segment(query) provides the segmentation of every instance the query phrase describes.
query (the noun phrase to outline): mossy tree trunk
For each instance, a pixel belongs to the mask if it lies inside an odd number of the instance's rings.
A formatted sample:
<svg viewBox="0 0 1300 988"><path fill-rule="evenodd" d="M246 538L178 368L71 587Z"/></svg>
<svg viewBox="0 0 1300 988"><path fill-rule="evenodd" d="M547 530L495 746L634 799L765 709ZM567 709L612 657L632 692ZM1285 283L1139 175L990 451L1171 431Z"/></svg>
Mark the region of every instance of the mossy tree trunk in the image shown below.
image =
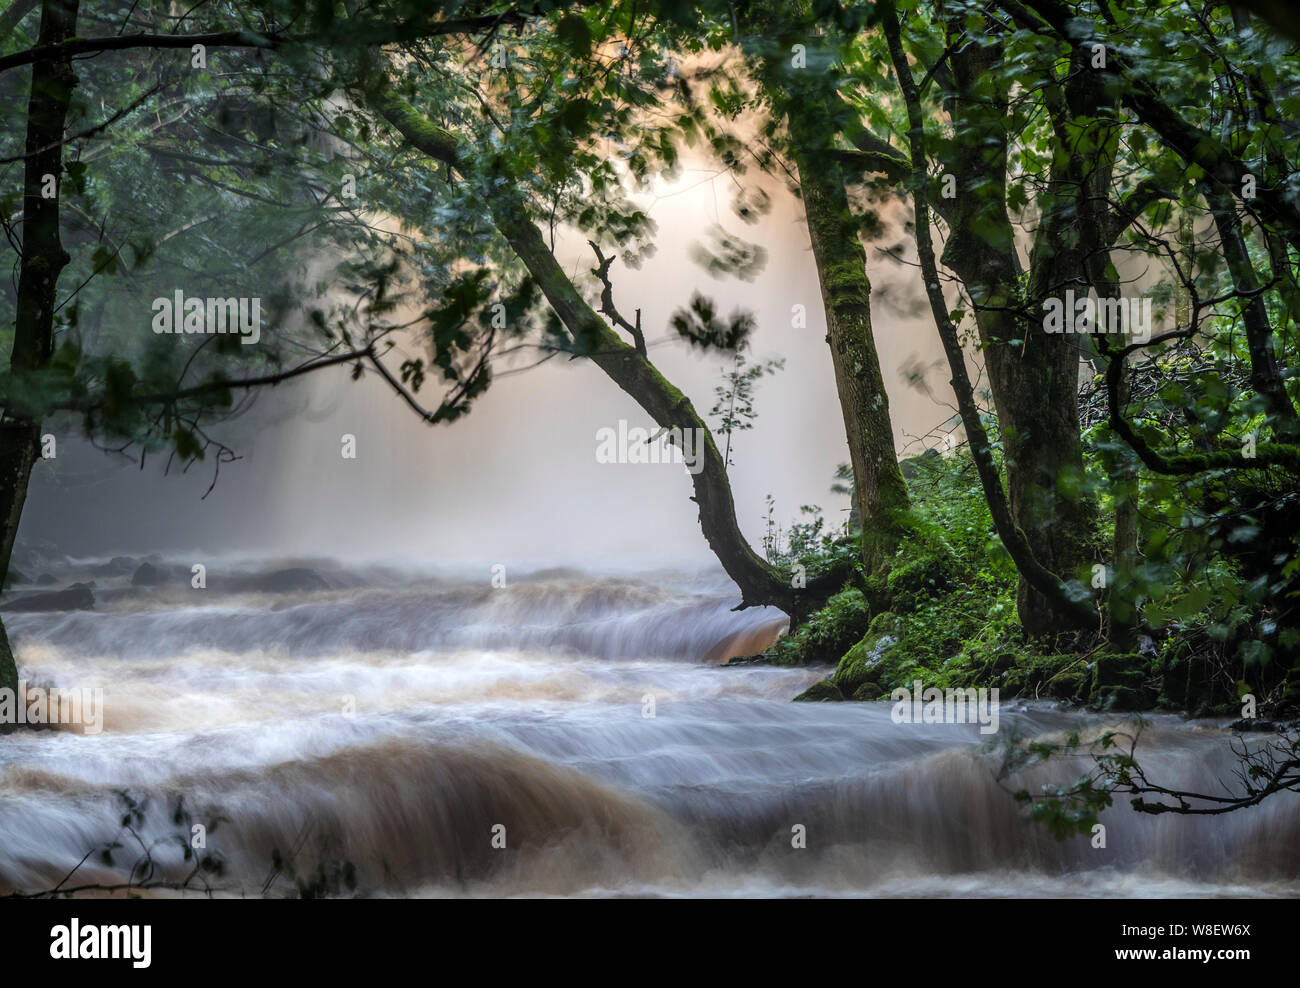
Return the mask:
<svg viewBox="0 0 1300 988"><path fill-rule="evenodd" d="M1220 239L1220 245L1236 290L1245 298L1242 313L1251 369L1251 385L1266 404L1268 414L1273 418L1273 427L1280 437L1293 440L1300 431L1300 420L1287 394L1274 350L1272 328L1265 301L1260 294L1261 284L1249 255L1241 228L1241 220L1232 197L1204 183L1202 190L1213 216Z"/></svg>
<svg viewBox="0 0 1300 988"><path fill-rule="evenodd" d="M1074 53L1066 79L1049 100L1058 132L1072 136L1073 146L1067 146L1054 169L1052 187L1064 190L1050 217L1049 243L1053 246L1051 262L1043 264L1057 279L1065 279L1079 266L1099 298L1119 298L1123 286L1110 254L1117 234L1108 203L1118 153L1121 128L1118 103L1087 64L1086 48L1077 48ZM1136 596L1136 570L1139 564L1139 477L1137 456L1112 444L1100 454L1108 474L1114 514L1110 562L1112 574L1106 589L1108 648L1116 654L1136 651L1140 616ZM1123 361L1113 348L1101 344L1092 348L1105 366L1111 359ZM1130 387L1127 369L1120 366L1122 401L1128 403ZM1121 336L1118 351L1130 342L1129 336Z"/></svg>
<svg viewBox="0 0 1300 988"><path fill-rule="evenodd" d="M854 476L854 501L860 526L864 572L871 574L886 566L902 541L909 498L895 450L889 404L872 329L870 307L870 284L865 267L866 259L838 165L801 156L798 161L800 183L824 307L829 344Z"/></svg>
<svg viewBox="0 0 1300 988"><path fill-rule="evenodd" d="M891 10L884 14L884 27L892 60L905 100L909 125L908 135L913 172L912 188L918 257L927 297L952 375L951 382L994 527L1015 564L1024 587L1045 602L1044 611L1050 615L1055 626L1084 627L1094 622L1095 609L1072 597L1060 576L1043 565L1014 517L994 461L992 447L979 412L966 364L965 352L943 295L930 230L930 213L925 166L924 123L920 93L903 48L897 13Z"/></svg>
<svg viewBox="0 0 1300 988"><path fill-rule="evenodd" d="M997 90L1001 76L993 68L1002 55L997 45L962 44L950 59L958 94L948 105L958 137L943 165L956 179L957 194L951 208L951 234L943 253L943 263L961 278L972 301L1002 436L1009 505L1015 525L1022 531L1038 564L1066 580L1074 578L1090 557L1092 506L1082 495L1083 463L1077 404L1080 351L1072 336L1045 332L1039 297L1064 289L1063 279L1073 279L1077 289L1086 290L1085 272L1063 224L1052 225L1045 211L1028 276L1021 267L1006 206L1006 93ZM1022 575L1017 602L1022 626L1029 635L1054 634L1075 625L1075 610L1061 611L1058 600L1035 589ZM954 42L963 29L956 24Z"/></svg>

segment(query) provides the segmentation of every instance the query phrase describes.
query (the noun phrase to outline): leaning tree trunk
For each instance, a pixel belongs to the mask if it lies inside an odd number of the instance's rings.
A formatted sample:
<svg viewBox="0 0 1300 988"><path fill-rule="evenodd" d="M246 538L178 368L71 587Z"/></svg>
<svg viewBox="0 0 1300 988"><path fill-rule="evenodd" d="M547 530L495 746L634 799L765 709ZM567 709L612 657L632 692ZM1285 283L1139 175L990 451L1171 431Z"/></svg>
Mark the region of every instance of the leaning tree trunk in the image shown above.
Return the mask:
<svg viewBox="0 0 1300 988"><path fill-rule="evenodd" d="M556 260L537 225L528 216L524 196L512 186L496 186L489 199L493 223L531 274L573 339L578 352L587 357L665 429L696 429L702 439L703 468L691 477L702 531L713 553L742 592L742 606L772 605L790 614L792 626L842 586L849 573L837 568L805 583L794 574L778 570L754 552L740 530L723 459L707 426L685 394L668 382L639 348L625 342L590 306ZM415 148L463 174L470 170L464 161L458 136L426 120L386 85L371 85L361 94L368 104Z"/></svg>
<svg viewBox="0 0 1300 988"><path fill-rule="evenodd" d="M849 205L840 166L799 157L799 175L809 231L822 294L835 379L847 437L854 480L854 499L861 528L861 549L864 571L868 576L886 566L902 540L909 498L895 449L888 400L872 330L870 307L870 284L865 267L865 255Z"/></svg>
<svg viewBox="0 0 1300 988"><path fill-rule="evenodd" d="M58 185L52 198L43 197L49 176L62 183L63 139L68 109L76 79L69 59L54 59L33 64L27 119L21 256L10 372L17 376L37 371L48 363L53 346L53 323L58 277L70 259L60 240ZM0 429L0 584L5 583L31 469L39 447L39 423L7 407ZM44 0L37 43L37 47L58 45L75 34L79 0ZM16 665L6 637L0 630L0 686L17 684Z"/></svg>

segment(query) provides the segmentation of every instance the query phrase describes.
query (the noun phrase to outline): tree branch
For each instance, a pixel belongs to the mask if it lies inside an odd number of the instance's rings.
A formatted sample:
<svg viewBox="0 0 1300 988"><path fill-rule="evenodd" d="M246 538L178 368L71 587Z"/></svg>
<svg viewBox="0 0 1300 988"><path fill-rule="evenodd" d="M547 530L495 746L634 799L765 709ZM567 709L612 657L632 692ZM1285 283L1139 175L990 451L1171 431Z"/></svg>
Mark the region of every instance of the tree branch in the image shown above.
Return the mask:
<svg viewBox="0 0 1300 988"><path fill-rule="evenodd" d="M647 356L646 342L640 326L640 309L636 309L636 325L630 323L617 309L613 301L613 288L608 276L609 269L617 255L604 256L600 248L594 241L589 239L588 243L596 254L599 266L590 270L599 278L603 285L601 297L601 312L610 318L614 323L632 336L637 352L643 357Z"/></svg>

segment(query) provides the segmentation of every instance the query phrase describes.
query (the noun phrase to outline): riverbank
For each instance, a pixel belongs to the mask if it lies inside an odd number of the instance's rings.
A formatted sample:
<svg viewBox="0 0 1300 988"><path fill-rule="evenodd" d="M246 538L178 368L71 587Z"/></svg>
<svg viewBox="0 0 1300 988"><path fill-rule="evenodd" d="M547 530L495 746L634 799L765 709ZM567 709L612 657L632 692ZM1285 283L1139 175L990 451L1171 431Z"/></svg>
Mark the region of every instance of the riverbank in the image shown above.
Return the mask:
<svg viewBox="0 0 1300 988"><path fill-rule="evenodd" d="M1300 717L1300 633L1286 626L1280 614L1228 593L1236 576L1230 564L1194 570L1180 578L1118 572L1108 563L1108 548L1100 521L1091 573L1063 574L1074 590L1106 612L1112 593L1139 594L1142 616L1128 631L1091 629L1035 638L1024 635L1018 613L1019 574L993 530L979 487L970 483L970 458L964 451L951 457L925 456L909 460L909 534L887 567L872 575L855 574L850 583L765 652L761 660L787 666L830 667L831 672L798 699L817 701L870 701L921 680L928 688L996 688L1003 699L1048 699L1115 713L1163 711L1192 716L1287 722ZM821 542L802 541L800 553L787 553L778 562L803 567L809 579L854 551L853 539L822 537Z"/></svg>

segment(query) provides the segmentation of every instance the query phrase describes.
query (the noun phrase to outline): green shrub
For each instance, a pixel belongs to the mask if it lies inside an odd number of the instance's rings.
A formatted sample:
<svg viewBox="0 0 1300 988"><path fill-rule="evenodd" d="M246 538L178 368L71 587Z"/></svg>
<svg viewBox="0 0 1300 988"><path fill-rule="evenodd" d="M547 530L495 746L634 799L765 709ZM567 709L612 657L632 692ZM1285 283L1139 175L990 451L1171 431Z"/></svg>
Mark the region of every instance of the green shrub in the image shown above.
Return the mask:
<svg viewBox="0 0 1300 988"><path fill-rule="evenodd" d="M779 639L770 653L773 664L795 666L837 663L845 652L863 636L870 622L868 605L861 590L848 589L830 598L824 607L810 616L793 634Z"/></svg>

